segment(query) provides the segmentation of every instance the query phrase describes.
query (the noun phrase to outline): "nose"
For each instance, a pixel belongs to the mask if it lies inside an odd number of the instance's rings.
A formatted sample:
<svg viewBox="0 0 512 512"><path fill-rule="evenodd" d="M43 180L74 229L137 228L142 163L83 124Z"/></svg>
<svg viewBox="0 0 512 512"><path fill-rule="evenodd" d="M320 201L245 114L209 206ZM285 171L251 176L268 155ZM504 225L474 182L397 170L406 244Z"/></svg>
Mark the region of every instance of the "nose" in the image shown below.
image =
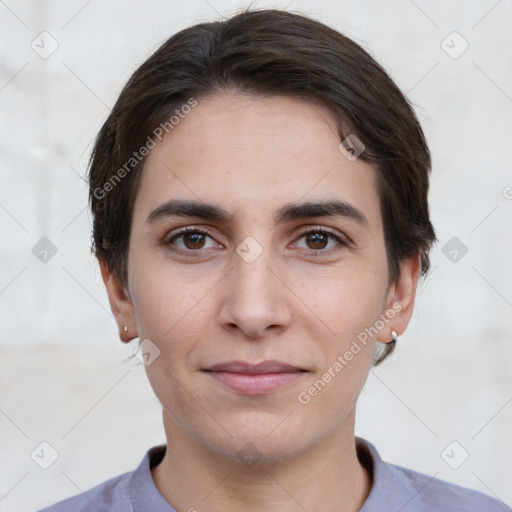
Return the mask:
<svg viewBox="0 0 512 512"><path fill-rule="evenodd" d="M233 265L222 281L222 295L223 299L218 318L222 327L232 333L238 331L248 338L255 339L260 339L272 333L276 334L286 329L291 321L292 316L290 305L292 294L286 285L286 280L281 276L277 266L268 255L268 251L264 251L255 261L249 262L245 260L236 253L233 258Z"/></svg>

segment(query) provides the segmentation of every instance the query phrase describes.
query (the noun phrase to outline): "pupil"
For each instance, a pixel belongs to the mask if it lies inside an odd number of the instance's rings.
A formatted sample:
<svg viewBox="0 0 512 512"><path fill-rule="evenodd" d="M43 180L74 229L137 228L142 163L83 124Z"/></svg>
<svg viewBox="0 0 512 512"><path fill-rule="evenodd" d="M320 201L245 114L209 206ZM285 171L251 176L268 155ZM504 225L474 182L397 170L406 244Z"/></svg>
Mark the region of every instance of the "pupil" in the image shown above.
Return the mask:
<svg viewBox="0 0 512 512"><path fill-rule="evenodd" d="M313 244L317 246L314 248L323 248L326 246L327 242L327 237L325 234L319 233L316 233L308 235L308 242L313 242Z"/></svg>
<svg viewBox="0 0 512 512"><path fill-rule="evenodd" d="M185 245L190 249L194 249L201 248L201 242L203 241L204 235L203 235L199 233L194 233L190 234L185 235ZM191 242L190 245L187 241Z"/></svg>

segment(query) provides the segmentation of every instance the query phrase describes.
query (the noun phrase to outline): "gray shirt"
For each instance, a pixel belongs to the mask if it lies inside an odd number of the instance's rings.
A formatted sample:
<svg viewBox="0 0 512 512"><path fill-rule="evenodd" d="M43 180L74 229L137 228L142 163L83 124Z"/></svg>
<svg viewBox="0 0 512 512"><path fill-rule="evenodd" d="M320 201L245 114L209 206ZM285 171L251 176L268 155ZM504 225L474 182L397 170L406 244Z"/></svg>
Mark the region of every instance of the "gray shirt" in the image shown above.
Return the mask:
<svg viewBox="0 0 512 512"><path fill-rule="evenodd" d="M512 510L503 503L479 492L468 489L404 468L384 462L373 445L360 437L356 437L357 454L360 461L373 477L373 484L369 495L359 512L502 512ZM125 473L107 481L87 491L46 508L42 512L177 512L160 493L152 480L150 468L156 466L162 459L165 453L166 444L150 448L135 471Z"/></svg>

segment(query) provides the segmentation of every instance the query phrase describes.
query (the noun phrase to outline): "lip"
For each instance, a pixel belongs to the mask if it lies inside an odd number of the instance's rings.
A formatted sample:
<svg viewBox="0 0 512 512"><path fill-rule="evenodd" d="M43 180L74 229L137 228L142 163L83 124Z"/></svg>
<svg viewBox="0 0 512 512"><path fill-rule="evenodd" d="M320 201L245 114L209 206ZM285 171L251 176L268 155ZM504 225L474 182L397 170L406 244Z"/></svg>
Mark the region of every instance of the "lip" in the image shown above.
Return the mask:
<svg viewBox="0 0 512 512"><path fill-rule="evenodd" d="M257 395L270 393L286 386L292 383L301 377L307 370L279 361L268 360L255 364L239 361L233 361L220 363L207 368L204 370L210 377L223 386L240 393L248 395Z"/></svg>

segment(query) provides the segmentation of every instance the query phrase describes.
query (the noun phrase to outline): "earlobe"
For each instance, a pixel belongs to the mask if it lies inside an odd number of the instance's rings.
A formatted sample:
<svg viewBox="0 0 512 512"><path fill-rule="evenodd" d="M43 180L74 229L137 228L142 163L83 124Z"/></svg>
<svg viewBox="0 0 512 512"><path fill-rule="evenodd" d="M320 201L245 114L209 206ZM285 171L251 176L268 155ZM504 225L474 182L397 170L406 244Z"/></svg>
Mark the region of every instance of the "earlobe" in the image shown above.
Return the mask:
<svg viewBox="0 0 512 512"><path fill-rule="evenodd" d="M108 296L111 309L117 323L120 339L124 342L130 341L138 336L135 320L134 307L128 289L115 275L110 268L106 260L100 260L99 263L102 277Z"/></svg>
<svg viewBox="0 0 512 512"><path fill-rule="evenodd" d="M414 307L416 292L421 266L421 256L419 254L401 262L400 269L400 276L396 283L391 286L388 293L384 314L389 318L385 328L381 330L377 338L381 343L388 343L402 334L406 329L411 318Z"/></svg>

